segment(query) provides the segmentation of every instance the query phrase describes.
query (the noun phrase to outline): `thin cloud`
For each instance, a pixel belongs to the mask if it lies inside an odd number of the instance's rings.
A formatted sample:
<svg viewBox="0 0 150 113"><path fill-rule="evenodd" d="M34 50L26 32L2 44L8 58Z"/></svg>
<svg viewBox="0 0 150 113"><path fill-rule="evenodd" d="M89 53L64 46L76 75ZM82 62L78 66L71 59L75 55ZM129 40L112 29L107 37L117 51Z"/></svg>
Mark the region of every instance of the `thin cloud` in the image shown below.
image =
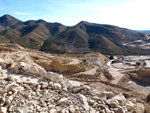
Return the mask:
<svg viewBox="0 0 150 113"><path fill-rule="evenodd" d="M19 15L32 15L34 14L22 12L13 12L14 14Z"/></svg>

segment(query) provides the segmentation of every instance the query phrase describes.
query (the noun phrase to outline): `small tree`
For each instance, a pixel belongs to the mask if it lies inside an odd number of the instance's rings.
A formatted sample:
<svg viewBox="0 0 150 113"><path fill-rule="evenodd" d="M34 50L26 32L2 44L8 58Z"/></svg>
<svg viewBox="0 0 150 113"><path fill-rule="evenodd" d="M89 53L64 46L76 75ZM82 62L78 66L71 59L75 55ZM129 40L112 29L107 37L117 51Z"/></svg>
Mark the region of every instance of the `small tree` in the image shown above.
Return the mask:
<svg viewBox="0 0 150 113"><path fill-rule="evenodd" d="M109 58L110 60L114 59L114 56L112 54Z"/></svg>
<svg viewBox="0 0 150 113"><path fill-rule="evenodd" d="M136 62L136 67L138 67L142 64L140 62Z"/></svg>

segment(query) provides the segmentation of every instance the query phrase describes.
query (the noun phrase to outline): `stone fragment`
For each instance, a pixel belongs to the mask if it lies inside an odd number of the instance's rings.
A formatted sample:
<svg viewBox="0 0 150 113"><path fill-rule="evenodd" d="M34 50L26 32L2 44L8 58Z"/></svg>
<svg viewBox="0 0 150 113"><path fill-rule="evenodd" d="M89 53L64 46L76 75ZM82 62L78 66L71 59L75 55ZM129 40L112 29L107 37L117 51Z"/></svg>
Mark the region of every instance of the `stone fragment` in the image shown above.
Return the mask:
<svg viewBox="0 0 150 113"><path fill-rule="evenodd" d="M52 87L53 89L61 91L62 89L60 88L62 88L60 84L59 83L56 83L52 84Z"/></svg>
<svg viewBox="0 0 150 113"><path fill-rule="evenodd" d="M142 103L138 103L134 105L134 107L135 113L144 113L144 105Z"/></svg>
<svg viewBox="0 0 150 113"><path fill-rule="evenodd" d="M77 81L69 80L68 79L67 84L68 88L76 87L80 87L81 85L81 83Z"/></svg>
<svg viewBox="0 0 150 113"><path fill-rule="evenodd" d="M134 106L135 104L130 101L127 101L126 106L127 110L129 111L134 110Z"/></svg>
<svg viewBox="0 0 150 113"><path fill-rule="evenodd" d="M121 94L119 94L110 99L115 100L117 100L119 103L119 105L125 105L126 101L126 98Z"/></svg>
<svg viewBox="0 0 150 113"><path fill-rule="evenodd" d="M53 82L59 83L58 82L63 80L63 76L59 74L51 72L47 72L45 75L46 78L51 80Z"/></svg>
<svg viewBox="0 0 150 113"><path fill-rule="evenodd" d="M78 94L76 95L79 100L81 103L82 105L83 103L83 107L87 110L85 111L89 111L89 105L87 101L87 99L84 95L80 94Z"/></svg>
<svg viewBox="0 0 150 113"><path fill-rule="evenodd" d="M32 65L30 68L30 73L35 74L37 74L39 70L38 69L36 66Z"/></svg>
<svg viewBox="0 0 150 113"><path fill-rule="evenodd" d="M7 113L7 108L5 107L1 107L1 113Z"/></svg>
<svg viewBox="0 0 150 113"><path fill-rule="evenodd" d="M114 95L114 93L110 91L104 91L102 92L105 96L106 94L106 98L109 99L113 97Z"/></svg>
<svg viewBox="0 0 150 113"><path fill-rule="evenodd" d="M64 104L66 104L68 100L68 98L61 98L58 102L59 105Z"/></svg>

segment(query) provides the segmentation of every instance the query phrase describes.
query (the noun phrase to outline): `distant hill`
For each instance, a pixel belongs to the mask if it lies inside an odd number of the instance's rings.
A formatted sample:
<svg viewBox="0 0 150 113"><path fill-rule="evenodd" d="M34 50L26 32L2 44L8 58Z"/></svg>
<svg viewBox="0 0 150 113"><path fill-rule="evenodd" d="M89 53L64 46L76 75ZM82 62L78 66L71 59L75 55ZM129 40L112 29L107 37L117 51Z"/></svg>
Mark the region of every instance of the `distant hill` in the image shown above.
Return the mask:
<svg viewBox="0 0 150 113"><path fill-rule="evenodd" d="M150 30L136 30L139 32L146 33L150 33Z"/></svg>
<svg viewBox="0 0 150 113"><path fill-rule="evenodd" d="M130 48L128 43L128 46L125 46L125 43L131 42L142 39L143 40L148 40L147 38L147 34L115 26L91 23L84 21L82 21L76 25L71 27L66 26L59 23L50 23L43 20L42 19L38 20L31 20L24 22L21 21L9 15L5 15L1 17L0 18L0 43L17 43L21 45L22 46L30 48L39 49L42 51L48 52L71 53L85 53L93 51L100 52L104 54L143 54L143 50L139 48ZM150 52L145 51L144 52L144 53L148 53Z"/></svg>

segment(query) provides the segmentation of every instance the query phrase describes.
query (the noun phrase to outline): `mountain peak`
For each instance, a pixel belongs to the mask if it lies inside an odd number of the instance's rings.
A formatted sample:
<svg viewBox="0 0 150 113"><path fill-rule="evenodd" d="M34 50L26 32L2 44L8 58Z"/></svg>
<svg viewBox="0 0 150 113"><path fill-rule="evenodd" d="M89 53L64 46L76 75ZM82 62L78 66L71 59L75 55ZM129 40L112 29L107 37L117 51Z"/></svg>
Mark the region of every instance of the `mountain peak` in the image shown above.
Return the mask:
<svg viewBox="0 0 150 113"><path fill-rule="evenodd" d="M0 24L5 27L9 27L17 23L21 22L21 21L17 19L10 15L6 14L7 15L2 15L4 16L0 17Z"/></svg>
<svg viewBox="0 0 150 113"><path fill-rule="evenodd" d="M45 20L41 19L40 19L36 21L36 23L40 23L47 22Z"/></svg>

